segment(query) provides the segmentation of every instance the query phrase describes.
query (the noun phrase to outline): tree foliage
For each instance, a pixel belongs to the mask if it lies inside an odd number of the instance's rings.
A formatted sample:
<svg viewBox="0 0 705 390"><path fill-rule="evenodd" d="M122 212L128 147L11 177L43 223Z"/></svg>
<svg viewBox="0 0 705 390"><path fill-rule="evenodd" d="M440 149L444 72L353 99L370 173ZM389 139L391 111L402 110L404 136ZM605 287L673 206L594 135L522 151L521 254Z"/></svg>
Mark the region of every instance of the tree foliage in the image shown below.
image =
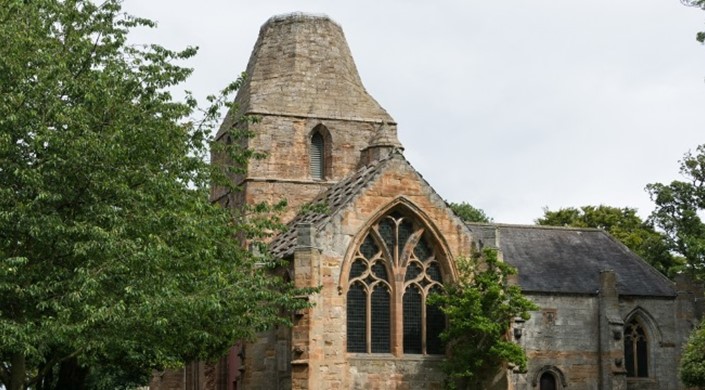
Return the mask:
<svg viewBox="0 0 705 390"><path fill-rule="evenodd" d="M516 285L509 283L509 278L516 273L515 269L498 259L496 249L486 249L467 258L461 258L457 262L460 277L456 283L448 285L444 293L432 295L429 302L439 307L447 317L448 327L440 336L447 346L447 357L443 367L449 379L447 383L448 388L479 388L503 366L510 363L522 370L526 369L527 360L523 349L509 339L507 334L514 319L520 317L525 320L529 318L529 311L538 309L531 301L522 296L520 288Z"/></svg>
<svg viewBox="0 0 705 390"><path fill-rule="evenodd" d="M698 328L694 329L684 350L680 364L680 378L686 386L703 389L705 389L705 321L703 321Z"/></svg>
<svg viewBox="0 0 705 390"><path fill-rule="evenodd" d="M661 233L657 232L651 224L642 220L636 213L636 209L627 207L621 208L601 205L599 206L585 206L578 208L570 207L552 211L545 208L543 217L534 221L539 225L580 227L597 228L605 230L658 270L667 276L672 275L679 270L682 262L671 254L666 239Z"/></svg>
<svg viewBox="0 0 705 390"><path fill-rule="evenodd" d="M277 221L250 218L257 210L228 210L208 202L208 184L225 176L212 170L204 159L219 112L239 83L233 83L218 97L209 97L209 106L200 112L193 97L177 103L168 91L186 79L191 71L174 63L195 55L195 48L175 52L156 45L140 46L126 45L127 32L135 26L154 27L151 21L124 15L117 0L94 2L87 0L5 0L0 10L0 212L0 384L11 390L26 388L62 388L70 373L83 382L92 370L135 379L151 369L219 355L237 339L248 338L259 330L286 320L280 315L303 305L290 285L270 273L275 264L244 250L241 241L262 238L262 228L274 227ZM246 152L233 149L228 151L236 162L248 157Z"/></svg>
<svg viewBox="0 0 705 390"><path fill-rule="evenodd" d="M466 222L473 222L488 223L492 222L492 218L488 217L484 211L484 210L477 208L473 206L468 203L464 202L459 203L449 202L448 205L455 213L459 217Z"/></svg>
<svg viewBox="0 0 705 390"><path fill-rule="evenodd" d="M686 261L686 270L693 276L701 279L705 278L705 224L702 220L703 212L705 212L705 144L696 147L696 155L688 151L680 162L680 172L685 179L684 181L676 180L668 184L657 183L649 184L646 188L656 206L650 217L653 224L665 234L669 249L683 257Z"/></svg>
<svg viewBox="0 0 705 390"><path fill-rule="evenodd" d="M697 7L702 9L705 10L705 0L681 0L682 3L687 6ZM701 31L696 33L696 40L701 43L705 43L705 32Z"/></svg>

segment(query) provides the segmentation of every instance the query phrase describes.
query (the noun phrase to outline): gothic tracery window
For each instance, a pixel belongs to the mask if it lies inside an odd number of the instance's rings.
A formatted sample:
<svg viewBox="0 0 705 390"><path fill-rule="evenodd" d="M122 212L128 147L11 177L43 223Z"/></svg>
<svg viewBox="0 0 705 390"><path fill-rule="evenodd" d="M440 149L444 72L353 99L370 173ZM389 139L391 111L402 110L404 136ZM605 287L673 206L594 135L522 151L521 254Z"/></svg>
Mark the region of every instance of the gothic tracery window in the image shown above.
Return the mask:
<svg viewBox="0 0 705 390"><path fill-rule="evenodd" d="M648 341L646 333L642 325L635 318L626 325L624 335L624 341L625 361L627 372L627 377L648 377Z"/></svg>
<svg viewBox="0 0 705 390"><path fill-rule="evenodd" d="M398 212L392 212L379 220L369 231L357 249L349 269L347 300L347 352L368 353L381 353L399 351L406 354L443 354L443 348L439 336L445 326L445 317L438 308L425 304L431 292L442 290L442 274L436 251L430 242L423 226L413 219ZM394 324L401 324L399 330ZM394 345L402 347L393 350Z"/></svg>

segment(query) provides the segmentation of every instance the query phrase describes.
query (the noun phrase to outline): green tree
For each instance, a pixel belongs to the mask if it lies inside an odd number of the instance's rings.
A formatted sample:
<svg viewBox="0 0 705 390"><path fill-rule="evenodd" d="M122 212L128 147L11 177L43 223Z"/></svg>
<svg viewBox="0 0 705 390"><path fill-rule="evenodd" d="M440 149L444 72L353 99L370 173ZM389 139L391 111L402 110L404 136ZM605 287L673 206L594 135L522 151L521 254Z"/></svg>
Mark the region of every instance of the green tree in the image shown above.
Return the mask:
<svg viewBox="0 0 705 390"><path fill-rule="evenodd" d="M702 389L705 389L705 320L698 328L694 329L684 350L680 364L680 378L686 386Z"/></svg>
<svg viewBox="0 0 705 390"><path fill-rule="evenodd" d="M653 224L665 234L669 249L685 259L687 272L697 278L705 278L705 225L701 218L705 209L705 144L696 147L696 155L688 151L680 162L680 173L684 176L685 181L674 180L669 184L654 183L647 185L646 189L657 206L649 218Z"/></svg>
<svg viewBox="0 0 705 390"><path fill-rule="evenodd" d="M239 83L230 84L219 97L210 97L208 107L201 112L191 96L183 102L175 101L168 91L186 79L191 71L174 63L195 55L195 48L173 51L157 46L126 45L127 31L136 26L154 27L151 21L124 15L119 0L96 2L88 0L4 0L0 9L0 191L0 384L10 390L64 388L86 382L91 370L137 381L152 369L220 355L236 340L250 337L259 330L286 321L281 315L304 304L295 297L301 293L271 274L276 263L243 249L241 241L262 238L262 229L276 226L276 221L252 218L258 210L230 210L208 202L208 185L227 176L210 168L205 157L219 112ZM235 162L248 157L246 152L226 149Z"/></svg>
<svg viewBox="0 0 705 390"><path fill-rule="evenodd" d="M543 216L535 221L538 225L583 227L603 229L625 245L638 255L665 275L671 275L680 269L682 262L671 254L666 238L654 229L651 224L642 220L636 213L636 209L626 207L622 208L602 205L598 206L584 206L578 209L573 207L563 208L556 211L552 211L546 208Z"/></svg>
<svg viewBox="0 0 705 390"><path fill-rule="evenodd" d="M515 269L498 259L496 249L486 249L467 258L462 258L456 261L460 277L457 282L446 286L446 291L442 294L435 294L431 296L429 303L438 306L447 317L448 327L440 336L447 346L447 357L443 366L445 372L448 376L447 387L451 389L460 388L481 388L498 370L510 363L522 370L526 370L527 358L522 348L510 340L507 334L514 319L520 317L527 321L530 310L537 310L537 306L522 295L519 286L510 283L509 278L516 273Z"/></svg>
<svg viewBox="0 0 705 390"><path fill-rule="evenodd" d="M488 223L492 222L492 218L488 217L484 211L469 204L470 203L463 202L459 203L449 202L448 205L455 213L459 217L466 222L473 222Z"/></svg>

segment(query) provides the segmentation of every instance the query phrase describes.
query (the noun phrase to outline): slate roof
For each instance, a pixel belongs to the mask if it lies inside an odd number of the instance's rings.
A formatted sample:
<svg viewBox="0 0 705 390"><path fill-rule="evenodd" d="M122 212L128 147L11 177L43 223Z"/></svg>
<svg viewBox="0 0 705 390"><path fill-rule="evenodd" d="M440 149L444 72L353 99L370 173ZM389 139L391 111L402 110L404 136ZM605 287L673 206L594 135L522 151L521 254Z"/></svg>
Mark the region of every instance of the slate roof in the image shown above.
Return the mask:
<svg viewBox="0 0 705 390"><path fill-rule="evenodd" d="M661 297L674 297L676 293L673 283L603 230L583 228L565 228L538 226L510 225L468 224L468 228L478 237L486 239L495 237L490 231L495 229L499 234L499 245L505 261L518 269L519 284L525 292L596 294L600 287L599 276L601 271L610 269L614 271L617 277L617 290L620 295Z"/></svg>
<svg viewBox="0 0 705 390"><path fill-rule="evenodd" d="M360 193L361 189L370 182L373 177L380 171L384 162L394 157L396 153L392 153L386 158L381 160L375 164L366 166L360 169L347 178L337 183L322 193L310 203L315 206L310 211L305 211L299 214L289 223L286 231L273 239L269 246L272 255L278 258L287 258L293 254L297 241L297 230L296 226L301 223L310 223L316 230L330 220L331 216L345 206L356 194ZM325 210L321 210L316 206L321 206Z"/></svg>

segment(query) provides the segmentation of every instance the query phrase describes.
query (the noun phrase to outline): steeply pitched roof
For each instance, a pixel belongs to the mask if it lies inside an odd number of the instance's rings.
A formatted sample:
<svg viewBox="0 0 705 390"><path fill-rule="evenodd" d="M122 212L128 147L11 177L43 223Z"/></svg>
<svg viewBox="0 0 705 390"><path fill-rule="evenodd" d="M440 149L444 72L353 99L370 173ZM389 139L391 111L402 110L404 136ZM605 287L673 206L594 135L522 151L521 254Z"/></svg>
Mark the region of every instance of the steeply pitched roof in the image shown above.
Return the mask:
<svg viewBox="0 0 705 390"><path fill-rule="evenodd" d="M314 206L309 210L305 210L294 218L288 225L288 229L283 233L274 238L269 247L272 254L278 258L285 258L293 254L297 240L297 232L296 225L303 223L308 223L312 224L314 228L319 228L329 220L331 216L347 204L363 187L369 183L372 179L381 169L385 162L396 156L401 157L399 154L391 154L390 156L374 164L363 167L347 178L337 183L321 194L310 203Z"/></svg>
<svg viewBox="0 0 705 390"><path fill-rule="evenodd" d="M529 292L594 294L600 289L599 275L602 270L613 270L617 277L617 290L620 295L671 297L676 295L673 284L665 277L619 242L602 230L581 228L561 228L540 226L468 224L468 228L478 237L489 238L495 236L489 231L496 230L499 235L499 245L505 261L518 269L519 283L523 290Z"/></svg>

